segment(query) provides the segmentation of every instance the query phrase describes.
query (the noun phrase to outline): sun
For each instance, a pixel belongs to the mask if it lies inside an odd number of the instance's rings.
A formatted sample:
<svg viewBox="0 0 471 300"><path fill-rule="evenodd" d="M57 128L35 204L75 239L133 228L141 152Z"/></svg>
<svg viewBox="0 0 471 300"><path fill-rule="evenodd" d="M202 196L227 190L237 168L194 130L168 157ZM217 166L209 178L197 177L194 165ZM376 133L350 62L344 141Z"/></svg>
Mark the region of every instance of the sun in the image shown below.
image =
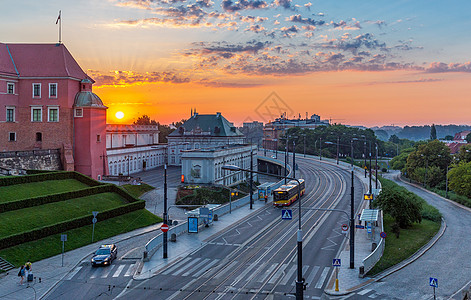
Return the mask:
<svg viewBox="0 0 471 300"><path fill-rule="evenodd" d="M122 111L118 111L117 113L116 111L115 117L118 119L122 119L124 117L124 113Z"/></svg>

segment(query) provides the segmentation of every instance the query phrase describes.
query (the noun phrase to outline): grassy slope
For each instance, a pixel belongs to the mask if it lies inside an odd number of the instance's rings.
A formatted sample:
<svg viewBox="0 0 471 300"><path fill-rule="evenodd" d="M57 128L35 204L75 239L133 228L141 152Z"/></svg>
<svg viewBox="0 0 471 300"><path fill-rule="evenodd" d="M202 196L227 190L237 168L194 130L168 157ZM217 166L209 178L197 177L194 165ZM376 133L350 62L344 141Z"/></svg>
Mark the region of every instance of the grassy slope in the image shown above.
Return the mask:
<svg viewBox="0 0 471 300"><path fill-rule="evenodd" d="M66 179L64 180L52 180L41 182L37 182L0 187L0 202L7 202L17 200L24 199L58 193L77 190L82 189L90 187L89 186L74 179Z"/></svg>
<svg viewBox="0 0 471 300"><path fill-rule="evenodd" d="M143 194L151 190L156 189L148 184L142 183L139 185L133 185L127 184L122 186L127 192L137 198L138 198Z"/></svg>
<svg viewBox="0 0 471 300"><path fill-rule="evenodd" d="M368 275L372 276L406 259L412 255L430 240L438 231L441 225L442 224L425 219L424 218L420 224L414 223L409 229L401 229L399 238L397 238L391 230L391 226L394 222L391 216L385 215L384 221L385 231L387 234L385 251L382 258L368 274Z"/></svg>
<svg viewBox="0 0 471 300"><path fill-rule="evenodd" d="M39 227L48 225L89 214L93 211L101 211L119 206L125 204L125 200L115 193L103 193L95 195L58 202L7 212L0 214L0 237L4 237L11 234L33 229Z"/></svg>
<svg viewBox="0 0 471 300"><path fill-rule="evenodd" d="M62 243L60 240L60 233L38 240L26 243L6 249L0 250L0 256L16 266L23 264L28 258L33 262L47 258L61 253L62 249ZM161 222L161 218L156 216L144 209L96 223L95 232L95 242L123 233L139 228L148 226L156 223ZM69 251L89 244L91 243L92 225L83 227L64 232L67 236L67 242L65 242L65 251Z"/></svg>

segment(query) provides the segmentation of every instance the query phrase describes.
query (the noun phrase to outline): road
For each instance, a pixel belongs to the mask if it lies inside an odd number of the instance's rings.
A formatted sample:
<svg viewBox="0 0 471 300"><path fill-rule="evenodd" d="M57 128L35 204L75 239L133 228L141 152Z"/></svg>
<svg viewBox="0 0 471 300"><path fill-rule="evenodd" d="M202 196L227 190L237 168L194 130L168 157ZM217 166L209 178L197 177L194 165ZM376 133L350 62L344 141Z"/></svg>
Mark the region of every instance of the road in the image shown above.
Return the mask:
<svg viewBox="0 0 471 300"><path fill-rule="evenodd" d="M122 295L123 299L141 299L148 298L171 299L239 299L272 297L281 299L295 293L296 268L296 249L297 211L293 205L293 221L280 220L281 210L267 204L264 208L245 218L236 226L214 236L208 240L206 244L174 264L159 271L157 275L150 279L138 282L132 282L129 288ZM340 229L341 224L348 223L346 216L340 213L332 213L310 210L305 210L302 215L304 235L303 252L303 274L308 286L304 294L312 299L320 298L332 270L331 263L345 238ZM304 207L338 208L348 211L350 200L349 190L350 173L331 166L315 163L307 159L298 159L301 175L307 182L306 194L302 199ZM358 205L364 192L363 188L357 179L355 194Z"/></svg>

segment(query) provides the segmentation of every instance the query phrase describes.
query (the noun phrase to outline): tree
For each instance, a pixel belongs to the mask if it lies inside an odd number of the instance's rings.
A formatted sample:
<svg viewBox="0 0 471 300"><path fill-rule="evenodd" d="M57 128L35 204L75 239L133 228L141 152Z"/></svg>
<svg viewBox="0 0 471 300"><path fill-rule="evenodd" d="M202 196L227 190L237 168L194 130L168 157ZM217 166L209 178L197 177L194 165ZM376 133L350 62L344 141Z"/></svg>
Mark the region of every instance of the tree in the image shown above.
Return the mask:
<svg viewBox="0 0 471 300"><path fill-rule="evenodd" d="M158 124L155 120L151 120L149 116L147 115L143 115L139 117L138 118L137 120L133 122L133 124L138 125L158 125Z"/></svg>
<svg viewBox="0 0 471 300"><path fill-rule="evenodd" d="M430 140L436 140L437 138L437 134L436 129L434 124L432 124L430 131Z"/></svg>
<svg viewBox="0 0 471 300"><path fill-rule="evenodd" d="M467 143L471 143L471 133L470 133L466 136L465 140L466 138Z"/></svg>
<svg viewBox="0 0 471 300"><path fill-rule="evenodd" d="M395 219L395 223L401 228L406 228L416 222L420 223L422 219L421 214L422 204L414 194L404 189L390 186L385 186L374 203L374 207L378 207Z"/></svg>
<svg viewBox="0 0 471 300"><path fill-rule="evenodd" d="M444 139L448 141L452 141L454 137L451 135L446 135Z"/></svg>
<svg viewBox="0 0 471 300"><path fill-rule="evenodd" d="M456 155L459 162L470 162L471 160L471 145L464 145L460 147L458 152L457 155Z"/></svg>
<svg viewBox="0 0 471 300"><path fill-rule="evenodd" d="M398 136L394 134L390 136L389 141L393 143L398 144L400 143L400 140Z"/></svg>
<svg viewBox="0 0 471 300"><path fill-rule="evenodd" d="M450 189L460 195L467 196L465 197L471 198L471 162L460 162L458 166L456 166L449 171L449 185Z"/></svg>

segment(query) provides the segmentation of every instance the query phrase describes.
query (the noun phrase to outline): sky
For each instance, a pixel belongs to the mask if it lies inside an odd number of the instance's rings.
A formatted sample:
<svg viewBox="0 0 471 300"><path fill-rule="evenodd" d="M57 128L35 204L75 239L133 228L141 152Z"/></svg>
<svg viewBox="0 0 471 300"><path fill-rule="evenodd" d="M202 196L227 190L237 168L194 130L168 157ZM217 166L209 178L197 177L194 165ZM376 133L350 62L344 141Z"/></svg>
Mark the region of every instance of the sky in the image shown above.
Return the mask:
<svg viewBox="0 0 471 300"><path fill-rule="evenodd" d="M108 107L108 123L131 123L143 113L164 124L189 118L193 108L200 114L222 113L227 119L237 125L252 121L269 122L284 113L290 118L316 114L335 123L369 126L395 125L470 124L471 108L469 101L471 93L471 34L470 1L406 0L389 1L351 0L300 1L294 0L54 0L48 1L0 0L0 43L54 43L58 41L58 27L55 23L61 9L62 41L83 69L95 80L94 91ZM114 115L120 110L125 117L119 120Z"/></svg>

